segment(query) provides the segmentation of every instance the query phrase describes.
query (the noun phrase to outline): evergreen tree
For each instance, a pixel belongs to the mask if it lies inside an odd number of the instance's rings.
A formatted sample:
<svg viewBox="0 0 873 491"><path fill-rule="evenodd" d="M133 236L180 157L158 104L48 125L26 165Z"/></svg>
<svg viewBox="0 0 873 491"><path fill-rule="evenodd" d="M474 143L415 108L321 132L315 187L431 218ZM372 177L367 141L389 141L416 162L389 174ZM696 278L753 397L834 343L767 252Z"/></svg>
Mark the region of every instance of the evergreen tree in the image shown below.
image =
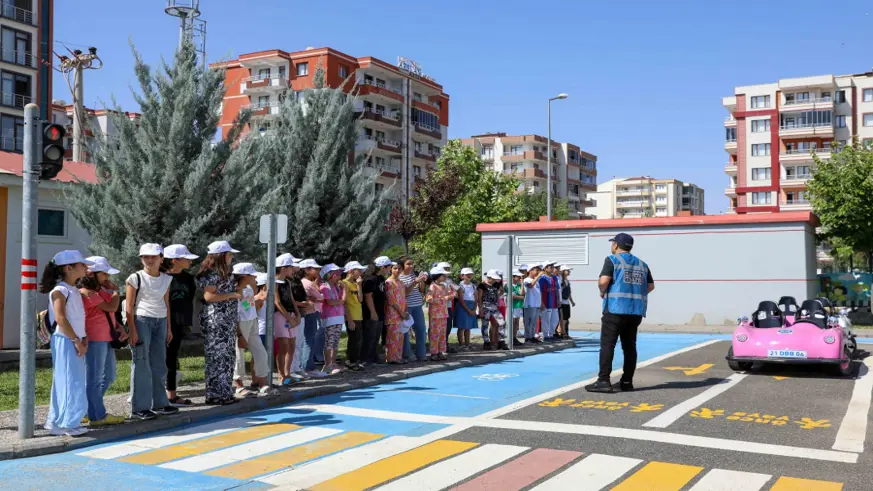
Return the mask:
<svg viewBox="0 0 873 491"><path fill-rule="evenodd" d="M259 172L264 150L244 140L235 151L233 145L247 117L245 113L238 119L225 139L213 145L218 126L221 106L225 91L223 71L200 68L193 46L189 43L177 51L172 67L164 62L160 71L154 72L134 49L135 67L140 93L133 92L142 115L138 125L119 112L109 114L118 130L117 136L96 138L96 147L91 149L99 183L79 183L68 187L67 193L73 215L91 236L90 252L108 258L111 263L126 273L139 268L138 249L141 243L186 244L195 254L205 255L207 243L226 238L248 258L255 259L263 255L258 243L258 218L270 196L249 175Z"/></svg>

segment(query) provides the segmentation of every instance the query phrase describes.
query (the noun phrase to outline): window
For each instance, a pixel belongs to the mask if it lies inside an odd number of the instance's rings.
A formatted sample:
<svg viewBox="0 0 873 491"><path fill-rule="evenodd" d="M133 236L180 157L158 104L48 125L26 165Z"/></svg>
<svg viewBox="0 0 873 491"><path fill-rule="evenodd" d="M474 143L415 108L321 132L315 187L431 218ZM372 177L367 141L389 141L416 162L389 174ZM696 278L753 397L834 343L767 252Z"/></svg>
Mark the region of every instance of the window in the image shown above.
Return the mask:
<svg viewBox="0 0 873 491"><path fill-rule="evenodd" d="M423 102L423 95L417 92L413 92L413 99L416 101Z"/></svg>
<svg viewBox="0 0 873 491"><path fill-rule="evenodd" d="M265 107L269 105L270 100L270 96L266 95L262 96L258 97L257 107Z"/></svg>
<svg viewBox="0 0 873 491"><path fill-rule="evenodd" d="M481 149L481 157L484 159L493 160L494 156L494 149L493 145L483 145Z"/></svg>
<svg viewBox="0 0 873 491"><path fill-rule="evenodd" d="M412 120L414 124L418 124L419 126L423 126L430 130L439 131L440 128L438 116L430 113L413 108L412 111Z"/></svg>
<svg viewBox="0 0 873 491"><path fill-rule="evenodd" d="M523 155L524 151L522 145L512 145L509 151L509 155Z"/></svg>
<svg viewBox="0 0 873 491"><path fill-rule="evenodd" d="M868 88L863 90L863 102L873 102L873 88Z"/></svg>
<svg viewBox="0 0 873 491"><path fill-rule="evenodd" d="M867 127L868 126L873 126L873 113L868 113L863 115L863 126Z"/></svg>
<svg viewBox="0 0 873 491"><path fill-rule="evenodd" d="M726 142L736 142L736 130L735 126L730 128L726 128Z"/></svg>
<svg viewBox="0 0 873 491"><path fill-rule="evenodd" d="M771 192L756 192L752 194L752 204L756 205L765 204L771 204Z"/></svg>
<svg viewBox="0 0 873 491"><path fill-rule="evenodd" d="M62 237L66 236L65 219L65 212L62 210L46 209L38 209L38 228L37 233L41 236L45 236Z"/></svg>
<svg viewBox="0 0 873 491"><path fill-rule="evenodd" d="M659 192L666 191L666 185L664 184L656 184L655 187L656 192Z"/></svg>
<svg viewBox="0 0 873 491"><path fill-rule="evenodd" d="M31 37L29 33L3 27L0 37L0 50L2 50L2 60L6 62L33 67L31 56Z"/></svg>
<svg viewBox="0 0 873 491"><path fill-rule="evenodd" d="M767 143L768 144L752 144L752 156L770 156L770 148L771 144Z"/></svg>
<svg viewBox="0 0 873 491"><path fill-rule="evenodd" d="M836 103L844 103L846 102L845 91L846 90L840 90L836 92Z"/></svg>
<svg viewBox="0 0 873 491"><path fill-rule="evenodd" d="M752 180L769 180L771 175L771 168L753 168L752 171Z"/></svg>
<svg viewBox="0 0 873 491"><path fill-rule="evenodd" d="M421 177L421 167L417 166L413 166L413 173L414 177Z"/></svg>
<svg viewBox="0 0 873 491"><path fill-rule="evenodd" d="M866 138L862 140L862 144L864 147L869 149L872 145L873 147L873 138Z"/></svg>
<svg viewBox="0 0 873 491"><path fill-rule="evenodd" d="M414 141L414 151L421 153L422 151L422 143L417 141Z"/></svg>
<svg viewBox="0 0 873 491"><path fill-rule="evenodd" d="M23 118L6 115L0 116L0 149L8 151L23 152L23 147L24 122Z"/></svg>
<svg viewBox="0 0 873 491"><path fill-rule="evenodd" d="M347 66L343 65L339 65L338 71L339 77L345 79L349 74L349 70Z"/></svg>
<svg viewBox="0 0 873 491"><path fill-rule="evenodd" d="M828 126L832 124L833 118L833 110L816 110L814 111L806 111L789 113L780 115L781 121L782 129L805 128L815 126Z"/></svg>
<svg viewBox="0 0 873 491"><path fill-rule="evenodd" d="M284 65L278 67L278 78L281 79L285 79L286 77L286 66Z"/></svg>
<svg viewBox="0 0 873 491"><path fill-rule="evenodd" d="M258 71L258 78L261 79L269 78L270 76L270 68L263 68Z"/></svg>
<svg viewBox="0 0 873 491"><path fill-rule="evenodd" d="M821 94L821 99L826 102L831 100L831 92L829 91L822 91Z"/></svg>
<svg viewBox="0 0 873 491"><path fill-rule="evenodd" d="M753 132L770 132L770 119L762 119L760 120L753 120L751 127Z"/></svg>
<svg viewBox="0 0 873 491"><path fill-rule="evenodd" d="M376 194L381 194L384 190L384 185L380 183L375 183L375 190Z"/></svg>
<svg viewBox="0 0 873 491"><path fill-rule="evenodd" d="M845 128L846 126L846 116L844 115L837 115L839 116L835 116L835 126L838 128Z"/></svg>
<svg viewBox="0 0 873 491"><path fill-rule="evenodd" d="M297 66L297 75L300 76L307 76L308 74L308 62L303 62L305 63L298 63Z"/></svg>
<svg viewBox="0 0 873 491"><path fill-rule="evenodd" d="M751 109L762 108L770 108L770 95L765 96L753 96L751 99Z"/></svg>
<svg viewBox="0 0 873 491"><path fill-rule="evenodd" d="M801 178L807 178L811 177L810 167L808 166L797 166L796 169L796 175Z"/></svg>
<svg viewBox="0 0 873 491"><path fill-rule="evenodd" d="M0 75L0 104L13 107L21 108L31 100L30 76L4 71Z"/></svg>

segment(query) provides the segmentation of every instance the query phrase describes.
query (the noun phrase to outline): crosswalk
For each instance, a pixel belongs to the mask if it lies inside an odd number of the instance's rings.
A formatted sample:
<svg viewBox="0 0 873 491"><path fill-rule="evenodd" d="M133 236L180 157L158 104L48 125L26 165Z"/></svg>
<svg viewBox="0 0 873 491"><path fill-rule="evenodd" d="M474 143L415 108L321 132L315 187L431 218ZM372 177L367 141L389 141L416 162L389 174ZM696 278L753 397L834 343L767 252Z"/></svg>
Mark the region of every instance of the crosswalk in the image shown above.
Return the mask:
<svg viewBox="0 0 873 491"><path fill-rule="evenodd" d="M294 490L331 491L406 491L412 489L423 491L523 490L548 491L566 490L591 491L606 489L621 491L651 490L668 491L791 491L840 491L844 486L840 483L696 466L577 451L460 441L451 439L428 440L421 437L394 436L324 427L271 422L253 422L239 418L128 442L108 445L76 453L81 457L107 460L248 482Z"/></svg>

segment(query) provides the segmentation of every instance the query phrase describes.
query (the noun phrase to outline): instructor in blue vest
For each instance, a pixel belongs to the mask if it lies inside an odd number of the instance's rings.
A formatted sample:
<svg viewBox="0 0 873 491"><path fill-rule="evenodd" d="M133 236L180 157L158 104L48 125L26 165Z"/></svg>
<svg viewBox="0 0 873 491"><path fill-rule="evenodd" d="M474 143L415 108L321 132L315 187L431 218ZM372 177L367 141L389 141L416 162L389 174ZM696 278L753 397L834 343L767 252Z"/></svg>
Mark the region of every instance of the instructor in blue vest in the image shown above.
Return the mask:
<svg viewBox="0 0 873 491"><path fill-rule="evenodd" d="M651 272L645 262L631 254L634 242L633 237L625 233L618 233L611 241L611 255L606 258L598 282L603 305L600 343L601 342L598 381L585 387L588 392L611 393L617 388L624 392L633 391L633 377L637 360L636 340L638 328L646 314L648 295L655 287ZM619 384L612 386L610 379L615 347L620 338L624 356L623 371Z"/></svg>

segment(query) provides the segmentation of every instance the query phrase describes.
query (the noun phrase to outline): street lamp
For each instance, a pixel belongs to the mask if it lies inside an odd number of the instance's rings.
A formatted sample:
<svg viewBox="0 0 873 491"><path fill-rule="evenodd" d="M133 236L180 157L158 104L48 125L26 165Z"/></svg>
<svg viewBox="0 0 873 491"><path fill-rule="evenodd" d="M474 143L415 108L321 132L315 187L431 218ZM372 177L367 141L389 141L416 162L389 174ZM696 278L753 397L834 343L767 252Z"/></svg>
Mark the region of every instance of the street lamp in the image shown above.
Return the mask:
<svg viewBox="0 0 873 491"><path fill-rule="evenodd" d="M552 214L551 210L552 206L552 197L551 166L551 102L560 99L566 99L569 95L565 93L561 93L555 97L548 99L548 132L547 155L547 221L551 221Z"/></svg>

